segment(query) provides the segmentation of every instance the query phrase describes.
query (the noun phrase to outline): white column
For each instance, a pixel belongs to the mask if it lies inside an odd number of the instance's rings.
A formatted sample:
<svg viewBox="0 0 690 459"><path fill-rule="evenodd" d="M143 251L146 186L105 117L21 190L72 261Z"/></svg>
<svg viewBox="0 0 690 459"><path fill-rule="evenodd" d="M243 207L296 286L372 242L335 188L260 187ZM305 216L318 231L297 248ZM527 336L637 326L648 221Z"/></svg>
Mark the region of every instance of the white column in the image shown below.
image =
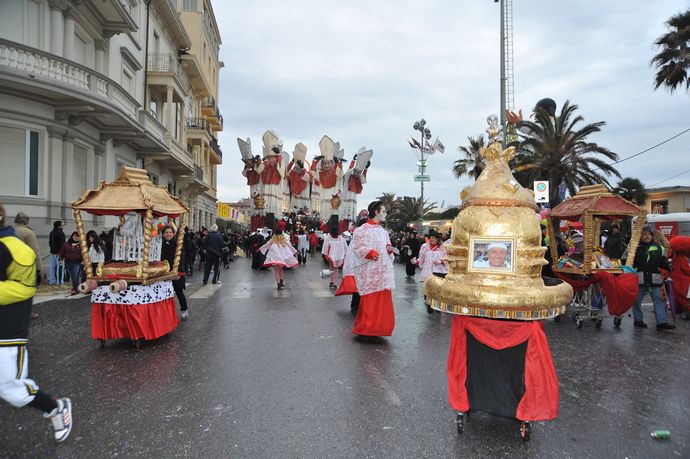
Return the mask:
<svg viewBox="0 0 690 459"><path fill-rule="evenodd" d="M50 52L59 56L63 56L64 28L64 22L62 10L57 5L51 4L50 11Z"/></svg>
<svg viewBox="0 0 690 459"><path fill-rule="evenodd" d="M74 137L66 134L63 138L63 150L62 173L62 201L67 203L72 201L73 194L72 194L74 171ZM78 191L81 193L82 190Z"/></svg>
<svg viewBox="0 0 690 459"><path fill-rule="evenodd" d="M167 86L166 101L166 117L165 124L169 134L174 137L174 125L175 121L173 107L174 109L173 100L173 89L171 86Z"/></svg>
<svg viewBox="0 0 690 459"><path fill-rule="evenodd" d="M179 108L180 112L179 131L180 135L179 140L182 145L186 147L185 114L185 106L184 101L182 101Z"/></svg>
<svg viewBox="0 0 690 459"><path fill-rule="evenodd" d="M49 218L53 220L63 219L62 210L62 191L64 186L62 170L63 160L63 143L62 138L65 131L60 129L48 127L49 170L52 171L48 176L49 183L47 189L47 198L50 206L49 211Z"/></svg>
<svg viewBox="0 0 690 459"><path fill-rule="evenodd" d="M75 23L74 11L69 7L64 13L64 37L63 35L64 42L63 49L64 53L63 57L69 60L74 60L74 45Z"/></svg>

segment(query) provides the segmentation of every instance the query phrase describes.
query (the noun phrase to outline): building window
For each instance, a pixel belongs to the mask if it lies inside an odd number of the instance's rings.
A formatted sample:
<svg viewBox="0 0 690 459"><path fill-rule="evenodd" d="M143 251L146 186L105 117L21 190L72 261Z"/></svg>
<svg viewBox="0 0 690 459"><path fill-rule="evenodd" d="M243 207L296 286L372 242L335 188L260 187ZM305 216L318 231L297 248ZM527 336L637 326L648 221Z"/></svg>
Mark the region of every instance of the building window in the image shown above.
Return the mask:
<svg viewBox="0 0 690 459"><path fill-rule="evenodd" d="M72 192L71 196L73 200L80 197L82 193L86 190L89 184L87 182L87 152L86 148L75 144L73 148L73 161L72 170L73 174L71 182Z"/></svg>
<svg viewBox="0 0 690 459"><path fill-rule="evenodd" d="M159 183L159 178L157 175L150 173L150 178L151 182L155 185L158 185Z"/></svg>
<svg viewBox="0 0 690 459"><path fill-rule="evenodd" d="M28 137L28 150L27 154L28 164L27 170L28 188L28 194L31 196L38 196L39 162L39 133L35 131L27 131Z"/></svg>
<svg viewBox="0 0 690 459"><path fill-rule="evenodd" d="M127 68L128 67L123 66L122 70L122 74L121 85L130 95L134 95L134 83L135 81L134 76L134 72Z"/></svg>
<svg viewBox="0 0 690 459"><path fill-rule="evenodd" d="M197 9L197 0L183 0L183 10L186 11L196 11Z"/></svg>
<svg viewBox="0 0 690 459"><path fill-rule="evenodd" d="M40 162L43 156L40 154L41 142L40 132L17 127L0 126L0 154L2 158L3 166L0 170L0 195L17 196L39 196L41 189L39 177L42 172Z"/></svg>
<svg viewBox="0 0 690 459"><path fill-rule="evenodd" d="M660 200L656 201L652 201L651 204L651 210L653 214L664 214L668 213L668 200Z"/></svg>
<svg viewBox="0 0 690 459"><path fill-rule="evenodd" d="M158 102L156 98L152 96L150 100L149 109L151 114L157 119L158 119L158 109L157 111L158 106Z"/></svg>

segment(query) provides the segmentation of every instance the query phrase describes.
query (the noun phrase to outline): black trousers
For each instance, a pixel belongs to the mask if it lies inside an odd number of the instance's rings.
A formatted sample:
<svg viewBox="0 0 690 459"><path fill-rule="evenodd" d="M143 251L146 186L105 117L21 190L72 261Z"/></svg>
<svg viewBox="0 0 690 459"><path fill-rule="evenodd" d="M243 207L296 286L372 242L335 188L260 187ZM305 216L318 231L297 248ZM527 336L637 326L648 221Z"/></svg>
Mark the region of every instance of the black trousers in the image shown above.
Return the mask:
<svg viewBox="0 0 690 459"><path fill-rule="evenodd" d="M406 262L406 275L409 276L414 276L416 271L416 265L412 264L409 259Z"/></svg>
<svg viewBox="0 0 690 459"><path fill-rule="evenodd" d="M208 253L206 255L204 275L203 279L203 283L206 284L209 278L212 268L214 272L213 279L212 283L217 283L219 278L220 272L220 257L214 254Z"/></svg>
<svg viewBox="0 0 690 459"><path fill-rule="evenodd" d="M186 297L184 293L185 285L185 281L183 277L172 282L174 291L180 303L181 311L186 311L188 308Z"/></svg>

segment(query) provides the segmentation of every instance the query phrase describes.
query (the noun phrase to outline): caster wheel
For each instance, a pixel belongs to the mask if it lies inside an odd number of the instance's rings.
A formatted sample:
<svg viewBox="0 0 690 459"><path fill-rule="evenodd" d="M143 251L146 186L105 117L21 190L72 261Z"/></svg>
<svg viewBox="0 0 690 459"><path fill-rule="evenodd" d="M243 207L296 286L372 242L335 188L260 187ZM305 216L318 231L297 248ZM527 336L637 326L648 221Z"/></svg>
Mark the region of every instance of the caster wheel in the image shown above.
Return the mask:
<svg viewBox="0 0 690 459"><path fill-rule="evenodd" d="M596 319L595 323L595 327L599 329L601 328L603 319Z"/></svg>
<svg viewBox="0 0 690 459"><path fill-rule="evenodd" d="M100 348L104 348L106 343L106 341L102 339L99 339L98 342L99 342L99 346Z"/></svg>
<svg viewBox="0 0 690 459"><path fill-rule="evenodd" d="M619 317L614 317L613 321L614 327L619 328L620 328L622 321L623 320Z"/></svg>
<svg viewBox="0 0 690 459"><path fill-rule="evenodd" d="M523 441L526 442L530 440L531 429L531 425L529 421L525 421L521 422L520 430L520 434Z"/></svg>
<svg viewBox="0 0 690 459"><path fill-rule="evenodd" d="M689 320L690 318L690 313L688 311L684 311L680 313L680 315L681 319L685 320Z"/></svg>
<svg viewBox="0 0 690 459"><path fill-rule="evenodd" d="M137 350L140 349L141 345L143 340L141 339L136 339L132 341L134 346Z"/></svg>
<svg viewBox="0 0 690 459"><path fill-rule="evenodd" d="M561 318L561 315L558 315L553 318L554 322L560 322Z"/></svg>
<svg viewBox="0 0 690 459"><path fill-rule="evenodd" d="M463 432L466 418L466 414L462 412L458 412L456 419L456 423L457 431L458 434L462 434Z"/></svg>
<svg viewBox="0 0 690 459"><path fill-rule="evenodd" d="M572 313L571 316L572 320L575 322L578 320L576 319L580 316L576 313Z"/></svg>
<svg viewBox="0 0 690 459"><path fill-rule="evenodd" d="M578 317L576 320L576 326L578 329L582 328L583 324L583 320L582 319Z"/></svg>

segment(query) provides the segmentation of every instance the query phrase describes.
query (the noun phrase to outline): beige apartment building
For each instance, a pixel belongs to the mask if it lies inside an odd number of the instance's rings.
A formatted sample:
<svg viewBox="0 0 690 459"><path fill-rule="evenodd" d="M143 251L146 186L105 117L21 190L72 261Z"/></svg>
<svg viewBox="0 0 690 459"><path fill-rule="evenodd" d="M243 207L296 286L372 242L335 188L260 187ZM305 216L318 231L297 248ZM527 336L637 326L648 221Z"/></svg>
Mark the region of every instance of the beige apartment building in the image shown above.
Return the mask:
<svg viewBox="0 0 690 459"><path fill-rule="evenodd" d="M219 72L223 65L219 60L220 35L209 0L2 0L0 4L0 197L11 219L19 210L27 213L41 243L43 256L47 256L47 236L55 220L65 220L67 234L75 228L70 203L87 189L96 187L102 180L114 180L123 165L146 168L153 181L179 196L191 210L190 227L210 226L216 218L216 171L223 158L215 134L222 129L222 118L217 108ZM86 228L99 230L115 225L114 218L87 216Z"/></svg>

